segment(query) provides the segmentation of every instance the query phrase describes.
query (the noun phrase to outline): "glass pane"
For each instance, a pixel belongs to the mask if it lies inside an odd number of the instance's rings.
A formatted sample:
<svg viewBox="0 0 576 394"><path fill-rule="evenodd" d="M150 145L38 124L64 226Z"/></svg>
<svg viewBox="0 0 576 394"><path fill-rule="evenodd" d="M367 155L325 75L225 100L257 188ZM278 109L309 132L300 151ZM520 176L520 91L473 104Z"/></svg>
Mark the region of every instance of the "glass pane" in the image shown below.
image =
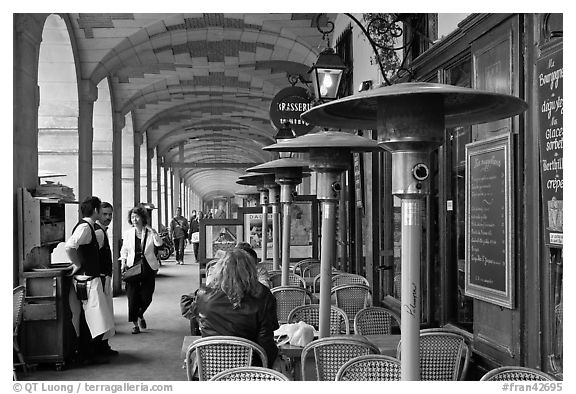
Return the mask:
<svg viewBox="0 0 576 394"><path fill-rule="evenodd" d="M471 126L459 127L449 130L451 136L452 162L450 166L452 170L450 174L452 178L452 198L454 205L452 217L453 221L450 227L453 252L456 261L453 268L456 272L456 279L457 283L455 287L457 293L453 299L456 304L456 314L452 318L452 323L471 331L473 320L473 299L464 295L465 237L465 145L471 142ZM447 70L447 84L465 87L471 87L471 63L469 57L463 61L453 66Z"/></svg>

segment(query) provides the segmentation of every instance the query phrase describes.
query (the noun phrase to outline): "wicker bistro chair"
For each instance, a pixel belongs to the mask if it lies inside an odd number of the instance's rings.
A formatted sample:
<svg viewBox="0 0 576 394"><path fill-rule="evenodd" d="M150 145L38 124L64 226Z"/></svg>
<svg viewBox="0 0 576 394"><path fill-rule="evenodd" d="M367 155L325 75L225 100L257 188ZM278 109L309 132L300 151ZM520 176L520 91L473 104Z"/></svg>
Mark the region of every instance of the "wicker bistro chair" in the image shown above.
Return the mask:
<svg viewBox="0 0 576 394"><path fill-rule="evenodd" d="M351 326L353 327L355 315L361 310L369 306L370 287L363 285L341 285L332 288L331 293L335 298L336 306L342 309L347 315Z"/></svg>
<svg viewBox="0 0 576 394"><path fill-rule="evenodd" d="M302 380L306 380L306 364L311 361L307 357L309 352L313 351L316 370L317 380L322 381L334 381L337 373L342 366L349 360L359 356L374 354L379 354L378 348L369 342L363 339L343 336L334 336L315 340L306 345L302 351L301 356Z"/></svg>
<svg viewBox="0 0 576 394"><path fill-rule="evenodd" d="M313 278L316 276L320 274L321 266L319 262L317 263L309 263L305 266L303 267L302 276L302 277L306 277Z"/></svg>
<svg viewBox="0 0 576 394"><path fill-rule="evenodd" d="M312 288L315 293L319 293L320 291L320 283L321 275L319 274L314 277L313 286ZM334 268L333 268L332 272L332 276L334 276L339 274L341 273Z"/></svg>
<svg viewBox="0 0 576 394"><path fill-rule="evenodd" d="M293 272L299 275L302 275L305 267L310 264L319 264L321 260L314 258L309 258L298 261L292 268Z"/></svg>
<svg viewBox="0 0 576 394"><path fill-rule="evenodd" d="M336 375L335 381L401 381L401 370L400 361L392 357L379 354L375 355L367 355L354 358L345 363L339 370Z"/></svg>
<svg viewBox="0 0 576 394"><path fill-rule="evenodd" d="M443 329L434 328L432 329L425 329L420 331L420 358L421 380L426 381L454 381L463 380L466 374L470 358L471 351L470 346L464 337L456 332L450 331ZM401 343L398 342L397 359L401 359Z"/></svg>
<svg viewBox="0 0 576 394"><path fill-rule="evenodd" d="M16 365L21 365L24 371L27 372L27 366L25 362L24 358L19 346L18 341L19 328L21 324L22 320L24 305L25 298L26 294L26 287L22 285L13 289L13 350L16 354L19 362L13 365L13 377L15 381L16 379L15 369Z"/></svg>
<svg viewBox="0 0 576 394"><path fill-rule="evenodd" d="M332 288L340 285L349 284L362 284L370 287L369 281L364 277L360 275L348 273L340 273L333 276L332 279Z"/></svg>
<svg viewBox="0 0 576 394"><path fill-rule="evenodd" d="M558 380L554 376L539 370L526 367L514 366L504 366L492 370L486 373L479 381L554 381Z"/></svg>
<svg viewBox="0 0 576 394"><path fill-rule="evenodd" d="M265 352L261 346L249 340L243 338L231 336L211 336L196 340L187 349L185 361L188 380L193 380L194 370L194 365L196 365L198 370L198 377L200 381L205 381L209 380L217 374L225 370L238 367L250 367L255 353L259 357L263 365L268 366L268 361ZM196 363L193 362L193 352L196 356Z"/></svg>
<svg viewBox="0 0 576 394"><path fill-rule="evenodd" d="M262 263L258 263L258 266L265 268L269 273L272 272L273 272L273 262L260 262Z"/></svg>
<svg viewBox="0 0 576 394"><path fill-rule="evenodd" d="M289 272L288 277L288 285L296 287L306 288L306 283L304 279L300 276L296 274ZM276 273L270 274L269 279L271 283L272 288L281 286L282 273Z"/></svg>
<svg viewBox="0 0 576 394"><path fill-rule="evenodd" d="M361 335L372 335L377 334L388 335L392 334L392 327L395 325L399 327L400 325L400 317L392 311L382 307L368 307L360 310L356 315L354 319L354 333Z"/></svg>
<svg viewBox="0 0 576 394"><path fill-rule="evenodd" d="M302 321L313 326L317 330L319 330L319 304L312 304L310 305L303 305L295 308L288 314L288 323L295 323ZM330 335L348 335L350 332L349 322L346 313L339 308L331 304L330 317Z"/></svg>
<svg viewBox="0 0 576 394"><path fill-rule="evenodd" d="M261 367L237 367L220 372L211 378L210 381L290 381L287 377L281 373L275 370Z"/></svg>
<svg viewBox="0 0 576 394"><path fill-rule="evenodd" d="M312 304L312 296L306 289L298 287L286 286L279 286L270 290L276 299L277 303L277 316L279 324L283 324L288 322L288 317L291 311L296 307L308 304Z"/></svg>

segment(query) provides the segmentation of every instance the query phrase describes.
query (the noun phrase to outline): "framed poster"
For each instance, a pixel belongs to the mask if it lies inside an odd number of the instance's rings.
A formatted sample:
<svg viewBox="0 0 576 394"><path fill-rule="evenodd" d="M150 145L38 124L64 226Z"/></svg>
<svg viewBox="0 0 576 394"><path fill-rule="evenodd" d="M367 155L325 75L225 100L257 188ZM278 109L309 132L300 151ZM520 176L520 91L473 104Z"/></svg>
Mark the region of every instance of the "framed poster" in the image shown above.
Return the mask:
<svg viewBox="0 0 576 394"><path fill-rule="evenodd" d="M465 263L465 295L511 309L514 307L514 233L512 215L514 207L512 189L512 162L513 146L512 133L466 145L466 184Z"/></svg>
<svg viewBox="0 0 576 394"><path fill-rule="evenodd" d="M319 226L319 211L317 199L312 195L295 196L292 204L291 217L290 244L290 258L296 260L309 257L318 258L319 254L318 230ZM256 252L259 258L261 258L262 248L262 207L242 207L238 209L239 217L243 219L244 241L250 243ZM273 259L272 222L271 206L268 209L268 222L267 220L268 234L267 259ZM282 232L282 203L279 208L280 214L280 232ZM282 238L280 233L280 243Z"/></svg>
<svg viewBox="0 0 576 394"><path fill-rule="evenodd" d="M539 133L540 174L544 219L544 228L545 242L547 246L559 248L563 247L563 52L562 48L537 60L538 80L538 115L540 128Z"/></svg>
<svg viewBox="0 0 576 394"><path fill-rule="evenodd" d="M199 260L211 259L217 257L218 251L227 251L235 247L238 241L243 239L243 219L204 219L200 221L200 233Z"/></svg>
<svg viewBox="0 0 576 394"><path fill-rule="evenodd" d="M256 252L258 257L262 258L262 243L263 239L262 234L262 209L259 205L258 207L243 207L238 209L238 215L243 221L243 241L249 243ZM266 259L273 259L272 220L271 205L268 207L267 222L267 253Z"/></svg>

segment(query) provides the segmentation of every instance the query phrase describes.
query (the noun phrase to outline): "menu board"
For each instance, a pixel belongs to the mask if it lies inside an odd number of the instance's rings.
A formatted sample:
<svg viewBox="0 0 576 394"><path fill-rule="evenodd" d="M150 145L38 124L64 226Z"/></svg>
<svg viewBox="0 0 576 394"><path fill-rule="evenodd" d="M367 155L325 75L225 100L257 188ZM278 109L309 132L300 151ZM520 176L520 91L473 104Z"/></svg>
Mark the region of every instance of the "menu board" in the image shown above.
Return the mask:
<svg viewBox="0 0 576 394"><path fill-rule="evenodd" d="M513 265L513 233L511 215L513 205L512 198L511 176L512 134L507 134L502 136L469 144L466 145L466 231L465 295L513 309L514 270Z"/></svg>
<svg viewBox="0 0 576 394"><path fill-rule="evenodd" d="M540 173L544 219L545 244L551 247L562 247L563 243L563 52L561 49L537 60L538 88L539 143L540 161Z"/></svg>

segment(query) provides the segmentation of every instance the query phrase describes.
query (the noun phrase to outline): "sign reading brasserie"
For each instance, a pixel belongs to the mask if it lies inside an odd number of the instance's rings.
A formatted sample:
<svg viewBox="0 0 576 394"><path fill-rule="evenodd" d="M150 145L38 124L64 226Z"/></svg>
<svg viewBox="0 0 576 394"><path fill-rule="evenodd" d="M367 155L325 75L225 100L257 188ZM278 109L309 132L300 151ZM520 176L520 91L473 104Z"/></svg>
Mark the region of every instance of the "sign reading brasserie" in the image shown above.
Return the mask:
<svg viewBox="0 0 576 394"><path fill-rule="evenodd" d="M540 131L539 135L540 155L540 174L544 217L545 243L552 247L562 247L563 243L563 51L559 50L538 60L537 64L538 84L539 119Z"/></svg>
<svg viewBox="0 0 576 394"><path fill-rule="evenodd" d="M277 130L283 127L285 122L290 122L290 126L297 136L303 135L311 131L315 126L303 121L299 116L308 110L312 107L312 100L307 89L295 86L291 86L283 89L273 97L270 107L270 118L273 125Z"/></svg>
<svg viewBox="0 0 576 394"><path fill-rule="evenodd" d="M502 136L469 144L466 145L466 222L465 238L466 242L465 259L465 295L513 309L514 272L513 245L513 223L511 217L513 208L511 179L512 169L512 137L510 133Z"/></svg>

